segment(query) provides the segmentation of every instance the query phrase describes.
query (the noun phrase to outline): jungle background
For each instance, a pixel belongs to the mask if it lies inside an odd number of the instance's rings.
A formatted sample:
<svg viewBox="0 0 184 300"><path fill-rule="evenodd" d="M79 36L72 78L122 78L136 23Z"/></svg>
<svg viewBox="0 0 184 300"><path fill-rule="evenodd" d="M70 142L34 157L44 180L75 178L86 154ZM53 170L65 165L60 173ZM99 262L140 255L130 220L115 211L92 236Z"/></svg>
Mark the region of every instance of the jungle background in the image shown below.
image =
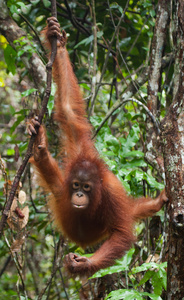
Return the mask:
<svg viewBox="0 0 184 300"><path fill-rule="evenodd" d="M128 194L137 197L142 195L156 197L165 186L169 202L156 216L137 223L134 229L137 241L122 259L118 260L114 266L100 271L88 280L70 277L63 267L63 257L70 251L81 254L94 252L96 248L87 248L85 251L63 237L55 228L47 203L48 197L40 187L35 173L31 166L27 164L10 210L0 243L0 299L182 299L184 291L183 253L184 193L183 175L184 141L183 103L184 49L184 5L182 0L134 1L87 0L77 1L62 0L57 2L57 12L60 25L67 32L68 38L67 48L86 103L88 117L94 128L95 142L100 155L123 184ZM39 113L46 84L46 73L47 53L41 41L41 31L46 25L46 20L51 14L51 4L49 0L8 1L0 0L0 156L0 210L3 211L15 175L22 163L29 141L26 125L30 118ZM51 94L43 122L46 128L49 139L49 149L55 158L59 154L58 131L57 125L53 120L55 87L53 83Z"/></svg>

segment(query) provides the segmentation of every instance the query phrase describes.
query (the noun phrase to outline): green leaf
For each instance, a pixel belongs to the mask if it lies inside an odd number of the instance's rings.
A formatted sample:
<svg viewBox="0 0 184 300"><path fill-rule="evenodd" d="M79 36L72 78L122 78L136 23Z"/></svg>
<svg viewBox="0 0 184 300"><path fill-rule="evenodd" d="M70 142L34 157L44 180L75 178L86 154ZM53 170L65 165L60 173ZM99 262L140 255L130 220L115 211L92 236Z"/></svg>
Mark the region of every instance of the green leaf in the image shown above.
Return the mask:
<svg viewBox="0 0 184 300"><path fill-rule="evenodd" d="M144 276L140 281L138 285L139 286L143 285L145 283L153 276L154 272L155 271L148 270L145 274Z"/></svg>
<svg viewBox="0 0 184 300"><path fill-rule="evenodd" d="M13 149L7 149L7 155L10 156L14 155L15 154L15 150Z"/></svg>
<svg viewBox="0 0 184 300"><path fill-rule="evenodd" d="M21 11L25 14L27 15L31 12L32 6L31 4L26 4L28 5L21 5Z"/></svg>
<svg viewBox="0 0 184 300"><path fill-rule="evenodd" d="M97 38L101 38L103 35L103 31L98 31L97 34Z"/></svg>
<svg viewBox="0 0 184 300"><path fill-rule="evenodd" d="M91 118L90 116L90 121L94 128L98 128L98 127L101 123L103 119L101 118L103 117L96 116L92 116Z"/></svg>
<svg viewBox="0 0 184 300"><path fill-rule="evenodd" d="M122 157L136 157L140 158L144 157L144 153L142 151L134 150L136 151L124 152L123 151Z"/></svg>
<svg viewBox="0 0 184 300"><path fill-rule="evenodd" d="M138 182L142 181L144 176L144 172L141 170L135 170L132 172L134 175L134 176Z"/></svg>
<svg viewBox="0 0 184 300"><path fill-rule="evenodd" d="M107 146L112 146L117 150L118 150L120 145L119 146L119 142L118 139L111 135L106 133L104 137L104 142L108 143L107 144Z"/></svg>
<svg viewBox="0 0 184 300"><path fill-rule="evenodd" d="M23 143L20 143L19 146L19 152L21 153L26 149L28 145L28 141L27 141Z"/></svg>
<svg viewBox="0 0 184 300"><path fill-rule="evenodd" d="M154 262L150 262L148 263L144 263L140 266L132 268L131 273L134 274L148 270L151 268L157 269L156 268L160 265Z"/></svg>
<svg viewBox="0 0 184 300"><path fill-rule="evenodd" d="M167 285L166 283L167 279L167 274L166 269L162 268L164 267L159 267L161 268L157 268L159 269L155 271L151 281L154 289L154 293L158 295L161 295L162 293L163 287L166 291Z"/></svg>
<svg viewBox="0 0 184 300"><path fill-rule="evenodd" d="M11 5L10 8L10 10L12 14L16 13L19 14L19 12L16 5Z"/></svg>
<svg viewBox="0 0 184 300"><path fill-rule="evenodd" d="M46 213L42 213L44 214L40 214L38 218L38 222L41 223L44 221L45 221L46 217L47 219L48 214Z"/></svg>
<svg viewBox="0 0 184 300"><path fill-rule="evenodd" d="M4 50L4 55L5 61L7 65L8 70L14 75L16 70L15 62L16 56L16 51L8 44L6 48Z"/></svg>
<svg viewBox="0 0 184 300"><path fill-rule="evenodd" d="M121 173L122 175L121 171L122 170L118 171L118 173L116 175L117 177L120 181L127 192L129 195L131 192L131 191L129 183L125 180L124 181L122 177Z"/></svg>
<svg viewBox="0 0 184 300"><path fill-rule="evenodd" d="M50 95L49 100L47 105L48 113L49 113L49 117L50 117L54 107L54 96L52 95Z"/></svg>
<svg viewBox="0 0 184 300"><path fill-rule="evenodd" d="M38 89L32 88L30 89L29 89L21 93L22 98L23 97L26 97L33 93L34 92L38 91L36 90Z"/></svg>
<svg viewBox="0 0 184 300"><path fill-rule="evenodd" d="M149 12L150 12L151 17L155 17L155 10L151 9Z"/></svg>
<svg viewBox="0 0 184 300"><path fill-rule="evenodd" d="M153 300L161 300L163 299L159 296L154 294L146 293L148 292L144 292L140 294L142 294L142 297L143 295L145 300L145 297L148 297Z"/></svg>
<svg viewBox="0 0 184 300"><path fill-rule="evenodd" d="M121 49L122 46L123 48L128 46L129 45L131 41L131 37L127 37L127 38L122 39L119 44Z"/></svg>
<svg viewBox="0 0 184 300"><path fill-rule="evenodd" d="M82 83L81 85L80 83L80 86L89 91L91 91L91 89L86 83Z"/></svg>
<svg viewBox="0 0 184 300"><path fill-rule="evenodd" d="M162 276L161 279L162 277L161 281L162 279L162 284L164 289L167 290L167 268L166 270L167 266L167 261L166 263L165 261L166 265L160 268L160 271L162 272Z"/></svg>
<svg viewBox="0 0 184 300"><path fill-rule="evenodd" d="M153 262L148 262L150 263L144 263L140 266L133 268L132 267L131 273L134 274L145 271L149 270L150 268L153 269L162 269L162 270L167 267L167 262L161 263L161 264Z"/></svg>
<svg viewBox="0 0 184 300"><path fill-rule="evenodd" d="M14 115L15 113L15 108L11 105L10 104L9 108L11 115Z"/></svg>
<svg viewBox="0 0 184 300"><path fill-rule="evenodd" d="M155 26L155 21L154 21L151 19L148 20L148 21L151 26Z"/></svg>
<svg viewBox="0 0 184 300"><path fill-rule="evenodd" d="M138 167L146 167L147 165L147 163L142 159L133 159L130 161L128 161L124 163L122 163L122 167L124 168L128 168L132 169Z"/></svg>
<svg viewBox="0 0 184 300"><path fill-rule="evenodd" d="M132 149L140 138L139 136L140 130L139 126L136 124L134 125L133 125L126 140L124 138L123 140L121 139L119 140L122 140L123 144L122 146L126 149L123 149L128 152L128 150Z"/></svg>
<svg viewBox="0 0 184 300"><path fill-rule="evenodd" d="M30 0L30 2L34 5L38 4L40 0Z"/></svg>
<svg viewBox="0 0 184 300"><path fill-rule="evenodd" d="M91 35L90 36L84 39L76 45L75 45L74 49L75 49L80 45L84 44L87 45L93 41L94 37L95 36Z"/></svg>
<svg viewBox="0 0 184 300"><path fill-rule="evenodd" d="M12 134L19 124L24 120L25 120L25 116L23 115L19 115L21 116L18 116L17 120L16 120L10 130L11 135Z"/></svg>
<svg viewBox="0 0 184 300"><path fill-rule="evenodd" d="M42 230L41 229L45 228L47 226L48 222L47 219L46 221L42 221L38 227L37 225L37 228L38 232Z"/></svg>
<svg viewBox="0 0 184 300"><path fill-rule="evenodd" d="M49 117L50 117L54 107L54 101L56 90L56 86L52 84L51 88L51 92L47 106L48 112L49 113Z"/></svg>
<svg viewBox="0 0 184 300"><path fill-rule="evenodd" d="M28 113L28 109L22 109L20 110L15 112L14 115L19 115L17 114L24 115L25 118L27 111Z"/></svg>
<svg viewBox="0 0 184 300"><path fill-rule="evenodd" d="M155 180L155 178L150 175L146 173L144 173L144 178L148 183L148 184L156 189L162 190L163 188L164 190L164 184L160 183Z"/></svg>
<svg viewBox="0 0 184 300"><path fill-rule="evenodd" d="M155 294L160 295L161 295L163 286L162 281L162 279L160 275L161 275L160 272L161 274L160 270L156 271L155 271L151 281L153 286L154 292Z"/></svg>
<svg viewBox="0 0 184 300"><path fill-rule="evenodd" d="M26 7L26 5L22 2L17 2L16 4L21 7Z"/></svg>
<svg viewBox="0 0 184 300"><path fill-rule="evenodd" d="M117 163L113 160L111 160L106 157L104 157L105 162L106 162L109 167L111 171L115 171L117 168Z"/></svg>
<svg viewBox="0 0 184 300"><path fill-rule="evenodd" d="M142 5L143 5L144 8L150 8L152 5L153 4L149 1L143 1Z"/></svg>
<svg viewBox="0 0 184 300"><path fill-rule="evenodd" d="M113 291L104 299L106 300L110 299L111 300L117 300L121 299L130 300L143 300L143 298L139 292L134 290L123 289L119 289L121 290Z"/></svg>
<svg viewBox="0 0 184 300"><path fill-rule="evenodd" d="M43 3L46 8L50 7L51 3L49 0L43 0Z"/></svg>
<svg viewBox="0 0 184 300"><path fill-rule="evenodd" d="M25 50L23 48L21 51L20 49L17 53L17 56L20 57L24 54L25 54Z"/></svg>
<svg viewBox="0 0 184 300"><path fill-rule="evenodd" d="M115 2L111 4L110 7L112 9L118 9L122 15L123 11L122 7Z"/></svg>

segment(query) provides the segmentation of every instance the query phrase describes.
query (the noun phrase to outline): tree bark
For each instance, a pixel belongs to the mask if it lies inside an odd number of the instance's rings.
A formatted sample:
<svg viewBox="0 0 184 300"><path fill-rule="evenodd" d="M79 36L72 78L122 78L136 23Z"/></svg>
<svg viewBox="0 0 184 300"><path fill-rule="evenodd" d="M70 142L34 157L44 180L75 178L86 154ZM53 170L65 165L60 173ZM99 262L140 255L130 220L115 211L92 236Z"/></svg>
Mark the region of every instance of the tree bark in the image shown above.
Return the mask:
<svg viewBox="0 0 184 300"><path fill-rule="evenodd" d="M164 51L165 44L168 31L168 27L170 15L170 1L166 0L158 0L158 7L153 39L152 42L150 62L150 67L148 83L148 100L147 105L149 109L152 113L156 119L160 117L160 100L159 93L161 90L162 66L162 58ZM148 117L146 127L147 125L147 150L145 154L147 161L152 161L152 165L157 169L159 169L159 173L164 177L164 173L163 162L160 145L160 141L159 139L158 132L153 123L152 123Z"/></svg>
<svg viewBox="0 0 184 300"><path fill-rule="evenodd" d="M175 78L176 76L174 91L174 100L170 107L168 112L161 125L162 137L162 146L163 150L166 179L166 185L167 195L169 199L169 204L168 211L169 217L168 258L168 278L167 299L180 300L184 298L184 30L183 21L184 9L183 0L173 1L173 7L175 15L175 29L174 31L175 35L173 39L175 41L176 53L176 61L177 63L175 69Z"/></svg>

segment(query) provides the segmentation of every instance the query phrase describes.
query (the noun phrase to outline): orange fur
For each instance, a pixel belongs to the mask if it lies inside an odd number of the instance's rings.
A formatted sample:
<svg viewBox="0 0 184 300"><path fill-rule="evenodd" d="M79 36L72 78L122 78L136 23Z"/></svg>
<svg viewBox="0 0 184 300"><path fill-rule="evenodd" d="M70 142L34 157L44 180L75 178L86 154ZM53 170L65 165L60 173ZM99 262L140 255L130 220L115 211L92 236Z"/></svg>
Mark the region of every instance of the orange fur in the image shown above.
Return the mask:
<svg viewBox="0 0 184 300"><path fill-rule="evenodd" d="M59 26L54 18L50 18L45 33L48 43L54 34L58 36L58 44L57 53L53 68L53 73L54 79L57 85L57 91L55 107L56 111L55 118L58 122L62 130L62 142L64 157L62 172L59 168L56 161L52 158L47 148L47 141L43 127L40 127L34 146L34 157L30 160L37 168L41 178L45 182L45 186L53 193L53 199L51 205L54 217L59 227L65 235L75 242L83 247L90 245L102 240L107 239L90 259L72 254L67 255L65 261L66 268L72 273L81 275L93 273L99 269L112 265L115 259L120 258L130 247L134 239L132 231L133 221L138 218L148 216L160 209L164 202L164 193L155 200L142 198L133 204L132 200L126 194L120 182L100 158L98 153L91 138L91 133L92 129L85 116L85 106L69 58L65 45L66 39L65 32L62 36L59 30ZM72 208L71 201L71 192L69 187L76 171L77 170L82 170L91 176L91 180L93 187L89 197L90 198L89 205L85 210L77 211Z"/></svg>

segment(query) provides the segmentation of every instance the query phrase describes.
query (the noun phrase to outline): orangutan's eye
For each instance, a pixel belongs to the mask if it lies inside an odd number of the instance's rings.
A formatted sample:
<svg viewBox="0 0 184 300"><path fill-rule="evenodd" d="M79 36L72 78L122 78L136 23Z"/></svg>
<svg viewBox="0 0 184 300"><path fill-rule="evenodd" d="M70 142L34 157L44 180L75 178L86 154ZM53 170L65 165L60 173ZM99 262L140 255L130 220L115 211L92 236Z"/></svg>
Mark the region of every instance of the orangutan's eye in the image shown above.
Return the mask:
<svg viewBox="0 0 184 300"><path fill-rule="evenodd" d="M84 184L83 189L84 191L89 192L91 189L90 185L88 184Z"/></svg>
<svg viewBox="0 0 184 300"><path fill-rule="evenodd" d="M80 185L79 184L77 181L74 181L73 184L73 189L78 189Z"/></svg>

